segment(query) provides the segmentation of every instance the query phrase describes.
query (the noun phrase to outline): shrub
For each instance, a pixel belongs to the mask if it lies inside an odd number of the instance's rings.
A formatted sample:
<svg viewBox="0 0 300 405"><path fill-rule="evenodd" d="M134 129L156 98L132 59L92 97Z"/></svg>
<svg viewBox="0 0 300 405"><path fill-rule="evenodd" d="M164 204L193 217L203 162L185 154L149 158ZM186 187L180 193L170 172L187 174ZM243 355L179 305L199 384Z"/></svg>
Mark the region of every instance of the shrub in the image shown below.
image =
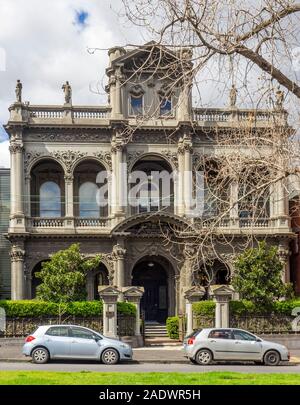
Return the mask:
<svg viewBox="0 0 300 405"><path fill-rule="evenodd" d="M83 317L88 317L102 315L103 307L102 301L85 301L71 302L59 304L52 302L47 302L36 300L22 300L18 301L2 300L0 303L0 307L4 308L8 317L35 317L46 316L71 315ZM125 315L134 315L136 311L134 304L121 302L117 304L118 312Z"/></svg>
<svg viewBox="0 0 300 405"><path fill-rule="evenodd" d="M176 316L172 317L167 318L166 325L168 336L172 339L179 339L179 318Z"/></svg>
<svg viewBox="0 0 300 405"><path fill-rule="evenodd" d="M300 300L279 301L275 301L272 305L266 308L247 300L241 300L239 301L230 301L230 311L231 315L240 316L244 316L252 314L259 315L274 313L274 314L291 315L292 309L300 306ZM193 312L195 316L214 317L215 309L215 301L201 301L193 304Z"/></svg>

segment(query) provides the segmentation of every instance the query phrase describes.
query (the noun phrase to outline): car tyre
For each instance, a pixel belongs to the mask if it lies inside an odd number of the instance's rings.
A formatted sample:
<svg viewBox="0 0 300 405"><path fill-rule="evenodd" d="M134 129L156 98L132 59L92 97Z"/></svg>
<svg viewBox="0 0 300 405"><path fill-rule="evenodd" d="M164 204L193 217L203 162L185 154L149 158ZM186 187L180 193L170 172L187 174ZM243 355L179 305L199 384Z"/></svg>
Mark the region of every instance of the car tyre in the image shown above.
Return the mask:
<svg viewBox="0 0 300 405"><path fill-rule="evenodd" d="M32 359L32 361L36 364L44 364L48 362L50 357L49 353L47 349L43 347L38 347L33 350L31 355Z"/></svg>
<svg viewBox="0 0 300 405"><path fill-rule="evenodd" d="M189 358L190 362L193 364L198 364L196 360L192 358Z"/></svg>
<svg viewBox="0 0 300 405"><path fill-rule="evenodd" d="M102 362L107 365L113 365L118 363L119 361L119 355L118 351L112 348L107 348L109 349L105 349L102 354L101 357Z"/></svg>
<svg viewBox="0 0 300 405"><path fill-rule="evenodd" d="M198 351L195 357L195 360L197 364L202 365L210 365L213 359L212 353L207 349L202 349Z"/></svg>
<svg viewBox="0 0 300 405"><path fill-rule="evenodd" d="M274 350L271 350L267 352L264 357L264 364L268 366L277 366L280 362L280 356L278 352Z"/></svg>

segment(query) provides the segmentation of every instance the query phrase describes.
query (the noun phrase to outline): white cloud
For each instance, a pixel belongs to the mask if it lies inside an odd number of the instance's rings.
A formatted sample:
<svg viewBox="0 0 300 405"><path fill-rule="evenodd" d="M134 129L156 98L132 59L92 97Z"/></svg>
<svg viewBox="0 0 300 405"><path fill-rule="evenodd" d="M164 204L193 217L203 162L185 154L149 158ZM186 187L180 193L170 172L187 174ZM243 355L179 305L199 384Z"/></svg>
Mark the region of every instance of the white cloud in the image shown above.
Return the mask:
<svg viewBox="0 0 300 405"><path fill-rule="evenodd" d="M102 81L108 61L107 51L103 50L91 55L87 52L87 47L107 48L117 45L123 45L135 37L133 31L120 27L117 14L111 7L111 3L117 12L121 4L120 0L25 0L1 0L0 5L1 24L0 37L0 48L4 50L6 58L6 71L0 71L0 125L6 123L8 119L8 107L14 100L15 96L14 92L16 80L21 79L23 86L23 99L33 104L59 104L63 103L62 83L68 79L73 87L73 104L104 104L107 100L104 90L101 95L90 92L90 86ZM88 18L84 27L76 24L76 15L78 11L84 11L88 13ZM1 162L7 162L7 141L1 144Z"/></svg>
<svg viewBox="0 0 300 405"><path fill-rule="evenodd" d="M0 167L9 167L10 165L9 161L10 163L9 146L9 140L0 143Z"/></svg>

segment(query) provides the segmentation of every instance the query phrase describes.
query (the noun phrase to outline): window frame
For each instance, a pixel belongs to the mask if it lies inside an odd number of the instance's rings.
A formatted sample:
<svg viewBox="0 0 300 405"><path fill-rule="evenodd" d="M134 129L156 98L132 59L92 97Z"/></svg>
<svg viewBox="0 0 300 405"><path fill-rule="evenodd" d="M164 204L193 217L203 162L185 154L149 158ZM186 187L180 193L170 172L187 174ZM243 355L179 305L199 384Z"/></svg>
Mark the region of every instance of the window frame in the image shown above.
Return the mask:
<svg viewBox="0 0 300 405"><path fill-rule="evenodd" d="M219 329L214 329L210 331L208 335L208 339L215 339L222 340L220 339L227 340L234 340L234 336L232 330L227 328L217 328ZM229 334L230 338L226 338L222 337L211 336L212 333L216 333L214 332L229 332Z"/></svg>
<svg viewBox="0 0 300 405"><path fill-rule="evenodd" d="M88 329L83 328L78 326L70 327L70 333L71 337L79 339L91 340L95 340L96 337L98 340L102 340L103 338L99 335L92 331ZM74 329L80 330L87 333L90 333L92 337L90 338L81 337L77 336L74 335L73 332Z"/></svg>
<svg viewBox="0 0 300 405"><path fill-rule="evenodd" d="M45 335L49 336L58 337L70 337L70 327L68 326L50 326L45 333ZM63 329L67 330L67 334L66 336L64 335L55 335L47 333L52 329Z"/></svg>
<svg viewBox="0 0 300 405"><path fill-rule="evenodd" d="M144 94L142 93L138 95L139 96L132 94L134 93L129 93L129 109L128 113L129 117L136 117L143 116L144 114ZM132 99L141 99L141 113L137 114L133 112L132 101Z"/></svg>

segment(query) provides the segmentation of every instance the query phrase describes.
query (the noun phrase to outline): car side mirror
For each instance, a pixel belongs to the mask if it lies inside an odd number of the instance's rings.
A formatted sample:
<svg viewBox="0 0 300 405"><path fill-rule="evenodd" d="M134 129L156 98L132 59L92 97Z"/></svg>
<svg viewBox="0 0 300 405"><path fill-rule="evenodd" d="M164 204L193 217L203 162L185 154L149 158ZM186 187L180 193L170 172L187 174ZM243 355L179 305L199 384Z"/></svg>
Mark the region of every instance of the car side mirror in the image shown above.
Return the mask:
<svg viewBox="0 0 300 405"><path fill-rule="evenodd" d="M98 336L94 336L94 340L97 342L101 340L102 339Z"/></svg>
<svg viewBox="0 0 300 405"><path fill-rule="evenodd" d="M256 342L261 342L263 341L259 338L256 338Z"/></svg>

